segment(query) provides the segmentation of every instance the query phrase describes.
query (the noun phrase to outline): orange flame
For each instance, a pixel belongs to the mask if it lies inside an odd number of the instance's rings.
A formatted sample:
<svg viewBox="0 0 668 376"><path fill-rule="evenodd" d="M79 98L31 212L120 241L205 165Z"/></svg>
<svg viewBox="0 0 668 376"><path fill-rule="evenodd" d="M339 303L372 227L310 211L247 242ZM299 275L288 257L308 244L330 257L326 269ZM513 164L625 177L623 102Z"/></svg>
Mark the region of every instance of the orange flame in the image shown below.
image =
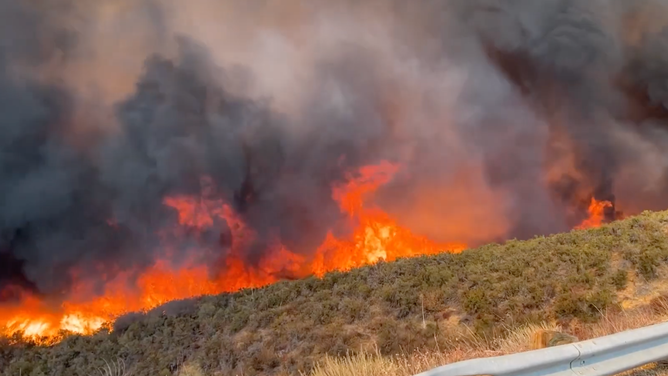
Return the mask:
<svg viewBox="0 0 668 376"><path fill-rule="evenodd" d="M131 277L131 272L123 272L107 283L103 294L91 299L68 300L54 308L36 296L26 294L19 305L3 307L0 313L0 333L8 334L23 332L25 336L41 337L43 341L52 340L62 331L89 334L127 312L148 310L170 301L203 295L237 291L241 289L261 287L278 281L285 274L302 277L313 275L320 277L331 271L344 271L385 260L392 261L399 258L447 252L460 252L467 247L462 243L437 243L401 227L388 215L378 208L365 204L371 194L391 179L400 167L386 162L363 168L345 184L333 188L333 197L339 204L341 211L347 214L352 230L351 235L340 239L330 233L313 255L307 256L292 252L279 243L255 266L245 265L241 252L255 235L229 205L218 199L207 199L212 184L206 178L202 197L168 197L163 204L177 210L181 227L172 231L201 230L212 226L217 219L226 221L232 233L232 244L223 259L223 273L211 277L207 266L190 259L185 265L175 268L168 262L169 257L157 261L140 275L133 289L127 282ZM71 296L81 297L94 296L83 282L73 288Z"/></svg>
<svg viewBox="0 0 668 376"><path fill-rule="evenodd" d="M254 267L244 263L242 252L255 235L231 207L219 199L210 199L213 186L209 179L203 179L204 187L201 197L181 196L165 198L164 204L176 210L180 226L170 232L200 231L209 228L218 220L225 220L232 234L230 249L222 257L223 272L213 277L205 264L197 260L188 260L175 268L170 262L170 251L165 251L165 256L139 275L134 285L127 283L133 278L132 271L121 272L112 280L107 282L103 294L95 295L85 283L76 284L70 296L74 297L55 307L51 307L45 300L20 290L21 302L13 306L3 306L0 312L0 333L9 335L19 332L44 342L57 340L62 331L90 334L127 312L148 310L173 300L260 287L276 282L284 275L302 277L313 275L320 277L331 271L344 271L382 261L392 261L400 258L451 252L460 252L468 247L462 243L439 243L415 234L400 225L385 212L369 203L369 198L380 187L390 181L400 167L386 162L377 165L364 167L349 177L347 183L333 187L332 197L338 202L341 212L347 214L352 232L341 239L330 232L320 246L309 256L296 254L277 242ZM592 199L588 209L589 217L576 227L580 229L598 227L603 223L605 209L612 206L611 202Z"/></svg>
<svg viewBox="0 0 668 376"><path fill-rule="evenodd" d="M613 206L610 201L599 201L592 197L588 210L589 217L576 227L576 229L581 229L596 228L601 226L605 218L605 209Z"/></svg>

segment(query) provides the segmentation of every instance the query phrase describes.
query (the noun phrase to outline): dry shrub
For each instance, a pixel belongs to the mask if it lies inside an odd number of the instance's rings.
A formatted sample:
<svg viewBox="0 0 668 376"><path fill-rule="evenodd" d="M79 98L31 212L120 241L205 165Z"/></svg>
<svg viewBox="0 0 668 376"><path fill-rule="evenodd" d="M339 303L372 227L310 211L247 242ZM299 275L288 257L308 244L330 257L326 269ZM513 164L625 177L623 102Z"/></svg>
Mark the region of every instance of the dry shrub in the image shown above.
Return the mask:
<svg viewBox="0 0 668 376"><path fill-rule="evenodd" d="M532 350L536 347L534 343L538 333L555 331L559 332L563 331L561 327L555 324L541 323L543 324L534 325L534 324L525 326L511 332L505 337L498 340L494 347L502 354L508 354Z"/></svg>

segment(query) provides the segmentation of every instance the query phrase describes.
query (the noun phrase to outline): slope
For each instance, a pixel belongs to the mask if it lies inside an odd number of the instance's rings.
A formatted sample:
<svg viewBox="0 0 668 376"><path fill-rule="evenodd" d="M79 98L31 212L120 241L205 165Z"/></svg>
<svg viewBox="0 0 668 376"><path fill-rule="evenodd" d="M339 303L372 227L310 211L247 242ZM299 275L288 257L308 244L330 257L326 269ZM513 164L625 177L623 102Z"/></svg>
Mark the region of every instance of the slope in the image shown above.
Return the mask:
<svg viewBox="0 0 668 376"><path fill-rule="evenodd" d="M122 360L133 376L176 374L185 363L195 363L208 375L227 375L294 374L300 370L307 370L326 355L340 356L352 351L377 349L384 355L410 352L415 349L447 349L468 338L461 333L471 333L484 338L498 337L528 323L553 322L564 327L575 327L597 322L603 314L649 304L665 291L662 277L668 268L668 212L647 213L598 228L485 246L460 253L408 259L361 268L347 273L331 273L320 279L315 278L274 284L265 288L171 303L149 312L128 315L117 320L112 331L103 330L92 336L70 336L48 347L17 336L2 339L0 346L0 375L52 376L57 375L79 376L95 374L107 362Z"/></svg>

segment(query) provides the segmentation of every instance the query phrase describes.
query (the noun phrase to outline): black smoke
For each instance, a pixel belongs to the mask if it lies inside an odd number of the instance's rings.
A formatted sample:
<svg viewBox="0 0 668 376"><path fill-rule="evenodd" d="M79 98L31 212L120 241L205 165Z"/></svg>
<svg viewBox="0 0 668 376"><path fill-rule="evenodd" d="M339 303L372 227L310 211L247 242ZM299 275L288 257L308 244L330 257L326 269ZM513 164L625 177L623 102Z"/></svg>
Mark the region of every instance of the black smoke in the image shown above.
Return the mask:
<svg viewBox="0 0 668 376"><path fill-rule="evenodd" d="M227 202L258 235L242 254L249 266L258 263L276 241L301 254L311 254L330 230L344 232L343 218L331 190L360 167L386 160L402 164L402 171L379 194L376 203L417 232L440 240L478 243L568 230L582 220L590 197L610 201L631 211L665 208L665 166L653 162L665 159L668 94L665 47L668 29L636 30L641 37L628 42L626 20L640 9L668 13L658 2L644 1L632 6L619 1L529 0L428 1L408 4L391 0L374 2L384 16L366 15L386 27L378 37L375 24L359 21L363 6L343 1L333 14L324 2L313 2L305 26L335 17L348 22L351 29L314 28L320 33L299 35L303 39L344 39L333 51L301 52L316 55L308 62L311 75L265 97L238 87L247 77L271 76L252 62L238 69L222 65L218 49L181 30L171 30L169 6L145 1L150 16L137 22L152 30L150 40L157 47L143 51L143 66L131 92L110 106L103 99L84 97L73 86L72 65L90 58L93 41L80 26L91 23L79 2L62 0L50 3L9 0L0 2L0 300L20 299L19 289L56 298L67 293L75 278L100 287L119 271L141 271L169 248L177 265L181 251L199 250L214 274L222 271L231 240L230 224L220 220L205 232L177 233L178 213L163 202L168 197L186 196ZM293 88L304 89L298 107L287 109L276 103L292 95ZM650 172L628 182L620 177L635 171ZM120 44L102 53L117 58ZM292 60L276 54L276 67ZM433 201L424 201L425 191L434 194ZM465 233L461 224L476 224Z"/></svg>
<svg viewBox="0 0 668 376"><path fill-rule="evenodd" d="M72 129L74 111L67 88L54 84L43 84L26 76L16 80L3 68L0 108L2 112L0 231L2 235L0 246L0 290L15 285L51 296L67 292L74 271L78 278L104 284L99 275L111 278L117 270L139 270L153 261L164 246L212 248L221 264L231 240L227 223L216 224L217 237L174 238L160 230L175 228L178 222L176 210L163 204L165 197L186 196L203 197L205 190L203 176L212 179L214 190L204 199L222 199L233 206L258 235L243 257L252 266L277 238L293 251L305 253L316 248L341 214L330 193L335 182L344 182L344 173L380 159L365 150L384 133L377 119L367 118L367 130L356 132L357 123L314 101L304 120L312 127L298 134L287 134L284 117L270 109L269 104L233 95L219 84L226 72L212 64L205 47L186 37L176 37L177 51L174 59L154 54L147 57L133 94L116 105L113 112L120 129L103 135ZM42 42L55 50L34 58L48 60L51 54L76 49L51 40L8 42L1 55L18 65L37 51L12 51L15 43L40 50ZM341 88L353 94L355 82L344 77L359 72L330 72L324 67L322 73L343 77ZM41 15L16 3L11 12L33 16ZM82 146L70 138L74 134L91 140ZM32 27L44 27L41 20L25 21ZM40 34L49 34L50 30L30 30ZM25 23L13 29L26 28Z"/></svg>

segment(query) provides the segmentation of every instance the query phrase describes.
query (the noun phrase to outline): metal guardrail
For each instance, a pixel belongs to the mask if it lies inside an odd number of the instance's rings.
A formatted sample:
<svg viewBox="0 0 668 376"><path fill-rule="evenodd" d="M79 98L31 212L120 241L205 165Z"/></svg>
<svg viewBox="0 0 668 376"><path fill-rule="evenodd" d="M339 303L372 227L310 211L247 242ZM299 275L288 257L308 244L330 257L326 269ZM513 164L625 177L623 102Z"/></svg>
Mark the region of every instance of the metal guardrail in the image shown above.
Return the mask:
<svg viewBox="0 0 668 376"><path fill-rule="evenodd" d="M580 342L505 356L469 360L442 366L415 376L477 376L481 375L502 376L602 376L613 375L664 359L668 359L668 323L663 323Z"/></svg>

